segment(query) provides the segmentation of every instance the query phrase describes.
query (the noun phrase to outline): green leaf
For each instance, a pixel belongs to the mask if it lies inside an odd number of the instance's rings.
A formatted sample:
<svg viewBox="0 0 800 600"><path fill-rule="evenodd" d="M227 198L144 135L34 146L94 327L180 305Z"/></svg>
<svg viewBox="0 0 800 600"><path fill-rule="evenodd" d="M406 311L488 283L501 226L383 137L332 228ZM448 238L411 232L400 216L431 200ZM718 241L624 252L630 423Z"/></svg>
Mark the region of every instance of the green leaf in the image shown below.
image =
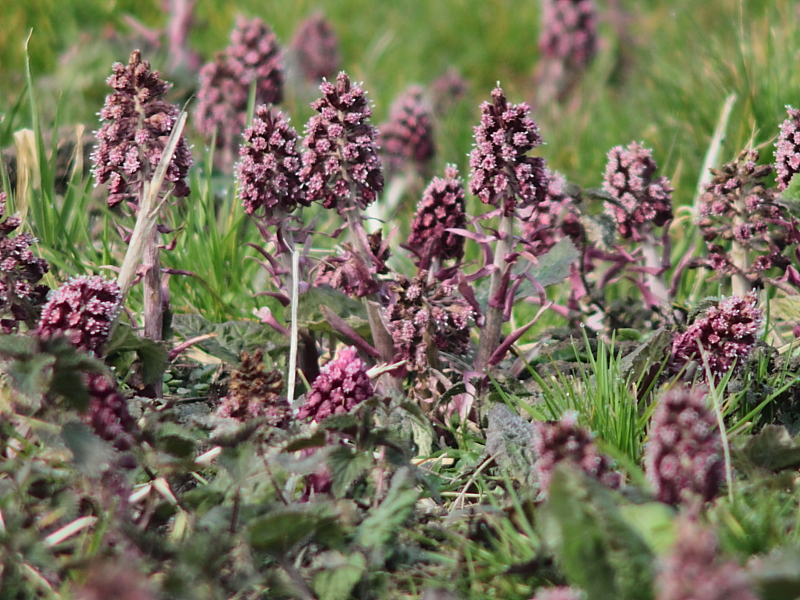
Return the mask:
<svg viewBox="0 0 800 600"><path fill-rule="evenodd" d="M343 413L341 414L333 414L323 419L319 424L319 428L323 430L350 434L355 435L361 422L358 416L352 413Z"/></svg>
<svg viewBox="0 0 800 600"><path fill-rule="evenodd" d="M484 456L494 456L498 466L512 478L531 489L535 486L533 442L534 432L533 426L527 421L511 411L505 404L496 403L488 413L488 426Z"/></svg>
<svg viewBox="0 0 800 600"><path fill-rule="evenodd" d="M309 448L318 448L326 445L326 437L324 431L317 430L312 436L304 436L295 438L289 441L284 448L283 451L288 453L295 452Z"/></svg>
<svg viewBox="0 0 800 600"><path fill-rule="evenodd" d="M358 528L356 534L356 542L368 549L378 549L394 538L413 510L418 496L417 492L413 487L412 478L406 468L402 468L396 471L392 479L392 483L383 502L371 510L369 515Z"/></svg>
<svg viewBox="0 0 800 600"><path fill-rule="evenodd" d="M319 600L348 600L354 587L360 580L366 568L366 559L362 554L357 552L345 557L337 552L328 552L324 558L327 564L325 569L316 574L313 581L313 588Z"/></svg>
<svg viewBox="0 0 800 600"><path fill-rule="evenodd" d="M585 590L589 600L649 600L653 598L653 556L647 545L633 528L628 525L615 504L611 492L568 463L560 463L554 470L549 488L549 496L543 507L540 527L543 539L555 552L570 583Z"/></svg>
<svg viewBox="0 0 800 600"><path fill-rule="evenodd" d="M174 329L187 339L208 334L215 334L215 337L201 341L196 345L209 354L231 365L239 365L242 350L252 353L258 348L264 348L269 353L282 352L288 345L288 340L268 325L254 321L231 321L220 324L211 323L199 315L190 314L188 315L174 315L172 324Z"/></svg>
<svg viewBox="0 0 800 600"><path fill-rule="evenodd" d="M139 336L133 328L126 324L120 323L115 330L113 337L109 344L106 354L111 360L114 355L121 355L127 352L135 352L142 364L141 376L144 384L151 384L160 380L168 365L169 352L163 344Z"/></svg>
<svg viewBox="0 0 800 600"><path fill-rule="evenodd" d="M373 464L372 458L365 452L360 452L345 446L335 448L329 455L328 462L333 482L332 490L335 497L340 498L346 494L352 484L362 476Z"/></svg>
<svg viewBox="0 0 800 600"><path fill-rule="evenodd" d="M432 450L435 434L429 418L425 415L416 403L401 400L389 411L389 428L399 437L406 439L413 439L416 449L416 456L429 456Z"/></svg>
<svg viewBox="0 0 800 600"><path fill-rule="evenodd" d="M371 332L364 304L329 286L311 287L298 297L298 321L299 327L326 334L335 333L325 318L320 307L325 306L343 319L361 336L367 340L371 339ZM284 307L284 321L291 322L290 307Z"/></svg>
<svg viewBox="0 0 800 600"><path fill-rule="evenodd" d="M671 507L659 502L650 502L642 504L634 504L621 506L619 510L626 523L638 532L655 554L662 555L669 553L674 543L676 535L675 520L675 512Z"/></svg>
<svg viewBox="0 0 800 600"><path fill-rule="evenodd" d="M13 360L2 366L2 370L10 377L13 387L35 406L39 407L41 397L48 391L52 374L52 370L56 358L48 354L36 354L25 360Z"/></svg>
<svg viewBox="0 0 800 600"><path fill-rule="evenodd" d="M266 552L276 557L281 557L303 542L311 540L315 534L323 530L337 527L337 516L328 505L295 505L275 509L265 516L254 521L248 528L248 538L253 548Z"/></svg>
<svg viewBox="0 0 800 600"><path fill-rule="evenodd" d="M664 328L660 328L646 341L622 358L619 366L620 376L631 382L641 382L646 384L649 377L655 375L654 368L656 371L669 355L673 334Z"/></svg>
<svg viewBox="0 0 800 600"><path fill-rule="evenodd" d="M776 471L794 467L800 464L800 447L795 439L791 437L785 426L767 425L759 433L748 438L741 447L741 453L751 464L767 470Z"/></svg>
<svg viewBox="0 0 800 600"><path fill-rule="evenodd" d="M108 469L114 456L114 450L108 443L98 437L86 424L76 421L69 421L62 428L61 437L68 449L72 452L74 464L78 470L90 477L99 477Z"/></svg>
<svg viewBox="0 0 800 600"><path fill-rule="evenodd" d="M538 258L538 265L533 266L530 273L532 277L536 279L538 283L545 287L559 283L563 281L569 276L571 265L577 261L580 255L571 240L567 236L557 243L546 253Z"/></svg>

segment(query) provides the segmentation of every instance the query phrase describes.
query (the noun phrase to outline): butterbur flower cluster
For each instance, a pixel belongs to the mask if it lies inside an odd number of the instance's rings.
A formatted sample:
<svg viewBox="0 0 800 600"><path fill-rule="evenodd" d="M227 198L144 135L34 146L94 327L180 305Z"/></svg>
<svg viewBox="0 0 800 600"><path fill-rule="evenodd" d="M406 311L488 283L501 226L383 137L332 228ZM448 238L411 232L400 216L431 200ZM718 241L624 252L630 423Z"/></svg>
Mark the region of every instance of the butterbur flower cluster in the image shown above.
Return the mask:
<svg viewBox="0 0 800 600"><path fill-rule="evenodd" d="M44 259L36 257L31 250L31 246L38 241L28 233L19 233L14 236L9 236L22 224L19 216L6 216L6 192L0 192L0 237L0 314L6 316L0 320L0 328L4 334L9 334L16 330L20 322L27 322L31 327L38 318L41 307L45 301L49 288L38 283L49 270L49 266Z"/></svg>
<svg viewBox="0 0 800 600"><path fill-rule="evenodd" d="M43 307L36 335L43 340L63 336L72 344L87 353L98 354L110 335L111 327L119 312L122 298L120 289L116 282L100 276L80 276L71 279L58 288L51 296Z"/></svg>
<svg viewBox="0 0 800 600"><path fill-rule="evenodd" d="M385 262L390 258L389 244L383 239L382 231L378 230L372 234L368 234L369 247L373 260L371 269L349 243L342 243L344 252L337 256L330 256L323 259L317 268L313 286L329 285L351 296L363 297L378 291L379 287L374 275L389 273Z"/></svg>
<svg viewBox="0 0 800 600"><path fill-rule="evenodd" d="M397 350L395 361L405 360L408 371L425 371L429 365L427 352L430 343L438 350L454 354L465 354L469 348L470 326L474 319L474 311L465 300L458 295L451 281L440 282L428 280L428 271L422 270L411 281L401 275L391 289L396 296L385 312L389 332L392 336Z"/></svg>
<svg viewBox="0 0 800 600"><path fill-rule="evenodd" d="M284 80L283 65L283 55L274 32L260 18L248 19L239 15L231 35L229 46L201 69L195 122L199 131L210 136L217 130L217 147L222 148L233 148L235 140L244 128L251 85L255 85L256 104L277 104L282 101Z"/></svg>
<svg viewBox="0 0 800 600"><path fill-rule="evenodd" d="M275 427L280 426L290 415L290 407L285 398L281 396L283 382L281 374L276 370L268 371L263 362L263 352L260 348L251 354L242 351L240 367L232 372L227 395L222 399L216 411L217 416L235 419L242 422L255 418L264 417L269 425Z"/></svg>
<svg viewBox="0 0 800 600"><path fill-rule="evenodd" d="M411 224L411 231L406 245L420 258L419 268L428 269L432 261L438 260L443 261L452 259L460 260L464 253L464 237L446 230L455 228L466 229L465 193L455 165L447 165L444 178L435 177L425 190L421 199L417 206L416 212Z"/></svg>
<svg viewBox="0 0 800 600"><path fill-rule="evenodd" d="M305 149L300 177L309 201L320 201L325 208L343 210L353 201L358 208L363 209L372 202L383 189L384 183L380 161L375 144L377 131L369 122L371 109L364 90L358 85L352 84L346 73L342 72L337 76L335 84L325 81L320 86L323 96L310 106L319 113L307 122L303 145Z"/></svg>
<svg viewBox="0 0 800 600"><path fill-rule="evenodd" d="M755 150L745 150L732 162L712 171L713 177L701 199L699 225L705 239L708 252L707 257L694 261L698 265L704 265L715 271L717 277L724 275L733 275L746 281L745 288L737 291L744 293L759 280L768 280L765 272L774 267L786 271L788 279L796 272L785 252L786 248L798 242L800 238L794 218L777 202L778 198L775 190L766 188L764 182L774 168L770 165L758 165L759 153Z"/></svg>
<svg viewBox="0 0 800 600"><path fill-rule="evenodd" d="M161 79L158 71L151 71L149 62L142 60L141 53L137 50L131 53L128 64L115 63L112 68L113 72L106 82L115 91L106 97L105 105L98 115L104 123L96 135L98 144L92 155L94 166L93 173L97 184L108 183L108 205L113 207L125 200L130 200L135 206L145 181L149 180L159 163L180 111L177 106L162 100L172 85ZM181 136L166 172L165 181L173 184L172 196L185 198L190 192L186 179L192 160L185 138Z"/></svg>
<svg viewBox="0 0 800 600"><path fill-rule="evenodd" d="M272 110L267 105L262 105L257 108L252 125L244 131L244 141L239 152L240 158L236 169L241 201L247 214L281 220L284 213L291 213L298 204L306 204L300 189L299 172L301 164L301 159L297 146L297 134L280 111Z"/></svg>
<svg viewBox="0 0 800 600"><path fill-rule="evenodd" d="M694 520L683 518L675 535L676 540L671 552L664 560L655 582L657 600L758 600L746 572L734 562L726 560L719 554L716 536L712 530L703 527Z"/></svg>
<svg viewBox="0 0 800 600"><path fill-rule="evenodd" d="M133 433L136 427L134 419L129 412L127 402L123 395L119 392L115 380L104 374L90 373L83 376L90 396L90 402L87 417L89 424L100 438L110 442L119 450L128 450L133 444Z"/></svg>
<svg viewBox="0 0 800 600"><path fill-rule="evenodd" d="M423 96L423 89L418 86L412 86L396 99L390 110L389 121L381 125L378 143L385 159L386 168L393 172L398 172L409 166L413 166L423 173L435 155L435 146L431 115L432 109Z"/></svg>
<svg viewBox="0 0 800 600"><path fill-rule="evenodd" d="M696 316L685 332L675 335L672 344L672 359L674 367L679 369L689 361L696 361L700 366L701 377L705 378L706 371L705 367L706 363L714 378L719 380L736 363L739 368L747 361L757 341L757 334L763 322L763 313L757 306L758 302L755 290L743 297L733 296L720 300L711 301L707 307Z"/></svg>
<svg viewBox="0 0 800 600"><path fill-rule="evenodd" d="M306 80L315 82L335 75L339 69L340 57L338 39L331 25L325 18L322 12L316 12L299 24L291 43L291 47L297 59L298 64Z"/></svg>
<svg viewBox="0 0 800 600"><path fill-rule="evenodd" d="M620 234L623 238L641 242L653 226L662 226L672 219L671 197L673 190L667 177L655 177L657 166L651 155L651 151L633 141L627 148L620 146L612 148L608 155L608 160L603 188L613 198L614 202L606 202L606 210L613 218Z"/></svg>
<svg viewBox="0 0 800 600"><path fill-rule="evenodd" d="M785 190L789 185L793 176L800 171L800 110L787 106L788 119L784 120L780 127L780 132L776 144L775 156L776 160L775 166L777 174L777 186L780 191Z"/></svg>
<svg viewBox="0 0 800 600"><path fill-rule="evenodd" d="M677 388L666 393L660 400L651 420L644 461L646 474L659 501L674 505L682 501L685 493L689 492L697 495L705 501L712 500L718 493L725 476L721 437L715 414L705 406L705 390Z"/></svg>
<svg viewBox="0 0 800 600"><path fill-rule="evenodd" d="M475 146L470 155L471 179L469 184L470 192L484 203L502 207L504 216L514 213L518 198L523 205L537 204L546 198L547 184L544 158L527 156L527 153L543 143L537 125L529 116L530 108L524 103L514 105L508 102L502 89L498 87L492 91L492 103L484 102L481 106L482 116L480 125L474 128Z"/></svg>
<svg viewBox="0 0 800 600"><path fill-rule="evenodd" d="M450 67L430 84L430 90L433 101L433 108L435 113L440 116L445 114L456 104L464 98L468 90L468 84L455 68Z"/></svg>
<svg viewBox="0 0 800 600"><path fill-rule="evenodd" d="M577 412L569 411L564 413L558 422L535 422L534 427L534 451L536 458L533 468L536 474L540 492L543 497L547 496L550 482L555 466L563 461L569 461L586 473L612 488L618 488L621 482L620 474L611 469L611 460L600 453L594 443L592 433L577 424Z"/></svg>
<svg viewBox="0 0 800 600"><path fill-rule="evenodd" d="M587 66L597 53L597 10L593 0L544 0L542 14L542 31L539 41L539 48L544 56L562 61L572 68Z"/></svg>
<svg viewBox="0 0 800 600"><path fill-rule="evenodd" d="M358 357L356 347L345 347L338 352L335 358L322 367L320 373L314 381L304 404L299 408L298 415L300 419L310 419L317 423L330 415L350 412L360 403L374 396L374 391L366 371L366 364Z"/></svg>
<svg viewBox="0 0 800 600"><path fill-rule="evenodd" d="M545 200L536 205L526 208L522 215L522 222L523 238L528 249L536 256L542 255L555 245L559 240L566 236L578 240L582 234L582 228L573 200L565 190L566 182L562 174L545 170L548 183L547 194Z"/></svg>

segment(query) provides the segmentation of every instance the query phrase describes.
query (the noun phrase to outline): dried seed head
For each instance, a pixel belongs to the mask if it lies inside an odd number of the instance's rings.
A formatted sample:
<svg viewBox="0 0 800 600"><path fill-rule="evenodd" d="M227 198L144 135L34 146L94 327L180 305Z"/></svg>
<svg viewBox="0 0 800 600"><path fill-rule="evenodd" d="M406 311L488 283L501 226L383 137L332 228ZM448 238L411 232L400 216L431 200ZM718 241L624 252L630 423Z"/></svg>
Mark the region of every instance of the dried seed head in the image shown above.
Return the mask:
<svg viewBox="0 0 800 600"><path fill-rule="evenodd" d="M697 493L705 502L714 499L724 478L724 462L722 456L722 443L716 416L704 405L705 391L677 388L665 394L661 399L651 419L648 442L645 449L645 470L659 501L669 504L678 504L684 497L685 492Z"/></svg>
<svg viewBox="0 0 800 600"><path fill-rule="evenodd" d="M314 381L311 389L308 393L306 401L299 409L298 416L301 419L311 418L313 422L318 422L330 415L350 412L360 403L372 397L374 393L372 385L366 373L366 364L359 358L355 347L345 347L339 351L334 359L322 367L320 373Z"/></svg>
<svg viewBox="0 0 800 600"><path fill-rule="evenodd" d="M606 210L615 220L619 233L623 238L641 241L644 237L644 232L653 226L661 226L667 223L672 217L671 197L673 190L667 177L654 177L657 169L650 151L634 141L626 148L618 146L609 151L603 189L613 197L614 202L606 202Z"/></svg>
<svg viewBox="0 0 800 600"><path fill-rule="evenodd" d="M267 371L263 361L263 351L259 348L252 355L242 351L240 367L231 374L231 380L228 387L228 393L222 400L216 411L217 416L235 419L244 422L254 418L265 417L269 426L280 427L290 415L290 406L281 393L283 386L282 376L277 370Z"/></svg>
<svg viewBox="0 0 800 600"><path fill-rule="evenodd" d="M372 112L364 91L359 85L351 84L349 77L342 71L338 76L335 84L325 81L320 86L323 96L311 105L319 113L311 118L307 124L303 144L305 150L300 178L309 201L319 201L326 208L342 211L353 204L362 210L373 201L383 189L384 183L380 161L375 144L377 130L368 122Z"/></svg>
<svg viewBox="0 0 800 600"><path fill-rule="evenodd" d="M98 144L92 155L94 166L93 173L97 184L108 183L108 205L112 207L127 199L135 206L145 181L150 180L161 159L165 146L180 113L178 106L162 100L171 85L161 79L158 71L151 71L149 62L142 60L140 51L131 52L129 64L115 63L107 83L115 91L106 97L105 105L98 115L104 123L97 133ZM192 160L186 139L182 135L167 169L165 181L173 184L172 196L185 198L190 192L186 179Z"/></svg>
<svg viewBox="0 0 800 600"><path fill-rule="evenodd" d="M518 199L524 205L540 203L546 198L547 186L545 171L545 162L544 158L527 156L527 152L542 144L538 126L529 116L530 108L524 103L515 105L508 103L502 89L498 87L492 91L492 103L484 102L481 106L481 125L474 127L475 145L470 156L471 177L469 186L470 192L484 203L502 207L505 215L513 214Z"/></svg>

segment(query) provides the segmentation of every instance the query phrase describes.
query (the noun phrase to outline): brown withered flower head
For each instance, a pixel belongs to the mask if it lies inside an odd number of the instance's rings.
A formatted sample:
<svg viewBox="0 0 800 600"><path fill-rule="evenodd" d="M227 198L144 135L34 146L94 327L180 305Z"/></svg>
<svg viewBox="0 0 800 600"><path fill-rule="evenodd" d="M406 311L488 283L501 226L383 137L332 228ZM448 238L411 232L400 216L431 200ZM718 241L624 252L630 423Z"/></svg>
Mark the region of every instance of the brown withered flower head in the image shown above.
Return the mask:
<svg viewBox="0 0 800 600"><path fill-rule="evenodd" d="M646 232L654 226L662 226L672 219L672 210L671 197L673 190L667 177L655 177L657 166L651 155L651 151L633 141L627 148L621 146L613 147L609 153L603 188L613 198L613 202L606 202L606 210L616 222L618 231L623 238L639 242L643 240Z"/></svg>
<svg viewBox="0 0 800 600"><path fill-rule="evenodd" d="M444 178L435 177L425 190L416 210L412 223L407 245L419 258L418 266L423 269L428 269L432 261L437 258L443 261L452 259L460 260L464 253L464 237L446 230L454 228L462 229L466 228L465 196L464 188L455 165L447 165Z"/></svg>
<svg viewBox="0 0 800 600"><path fill-rule="evenodd" d="M432 108L424 98L423 89L418 86L412 86L397 98L390 110L389 121L379 126L380 134L378 140L386 169L391 172L399 172L409 167L415 167L419 172L424 173L435 155L435 146L431 116Z"/></svg>
<svg viewBox="0 0 800 600"><path fill-rule="evenodd" d="M232 372L227 395L222 399L216 411L217 416L234 419L244 422L254 418L265 417L269 426L280 427L290 415L290 407L285 397L281 395L283 384L282 375L276 370L268 371L263 362L263 350L259 348L252 355L242 351L240 367Z"/></svg>
<svg viewBox="0 0 800 600"><path fill-rule="evenodd" d="M776 144L775 156L776 160L775 166L777 173L777 186L780 191L785 190L789 185L793 176L800 171L800 110L787 105L788 118L780 125L780 132Z"/></svg>
<svg viewBox="0 0 800 600"><path fill-rule="evenodd" d="M720 169L712 169L713 177L701 198L699 223L709 254L704 258L696 260L693 264L706 266L713 270L716 277L740 272L752 284L762 280L767 280L766 271L774 267L786 272L785 278L796 272L787 251L790 247L795 246L800 239L796 220L778 201L778 195L774 189L767 188L764 181L773 171L773 165L758 165L759 154L757 150L744 150L733 162L726 164ZM747 255L746 263L738 264L728 247L732 240L737 243Z"/></svg>
<svg viewBox="0 0 800 600"><path fill-rule="evenodd" d="M126 199L136 206L145 181L150 180L161 159L162 153L180 112L177 106L162 100L172 85L161 79L158 71L151 71L150 62L142 60L140 51L136 50L130 54L129 64L115 63L107 83L115 91L107 96L104 106L99 115L103 124L97 134L98 144L92 155L94 166L93 173L97 184L108 183L108 205L114 207ZM179 198L188 196L190 192L186 179L192 160L186 139L182 135L166 171L165 181L173 184L172 195Z"/></svg>
<svg viewBox="0 0 800 600"><path fill-rule="evenodd" d="M542 421L534 423L534 452L537 457L534 466L541 496L546 498L553 471L556 465L563 461L570 461L588 475L592 476L611 488L619 487L621 479L619 474L611 469L611 460L599 452L590 431L578 425L576 412L568 411L563 414L559 421L549 422Z"/></svg>
<svg viewBox="0 0 800 600"><path fill-rule="evenodd" d="M690 390L680 387L667 392L660 400L650 422L649 439L645 449L645 471L659 501L675 505L682 501L686 492L699 495L703 501L710 501L717 495L725 476L721 436L715 415L705 405L705 389Z"/></svg>
<svg viewBox="0 0 800 600"><path fill-rule="evenodd" d="M719 554L717 538L713 530L704 527L694 519L683 517L679 523L675 537L675 543L669 555L664 559L655 582L656 592L656 600L757 600L757 596L745 571L734 562L726 559Z"/></svg>
<svg viewBox="0 0 800 600"><path fill-rule="evenodd" d="M597 51L597 9L593 0L545 0L543 4L542 19L542 31L539 41L539 48L544 56L562 61L571 68L585 68L594 57Z"/></svg>
<svg viewBox="0 0 800 600"><path fill-rule="evenodd" d="M52 294L43 308L36 334L40 339L48 339L64 335L71 344L88 353L99 355L110 334L111 327L121 307L121 292L117 283L100 276L80 276L71 279L62 285Z"/></svg>
<svg viewBox="0 0 800 600"><path fill-rule="evenodd" d="M217 131L217 148L235 148L235 141L245 127L251 86L255 85L256 104L277 104L282 101L284 84L283 55L276 36L269 26L259 18L248 19L240 15L232 32L229 46L201 69L195 121L199 131L209 136Z"/></svg>
<svg viewBox="0 0 800 600"><path fill-rule="evenodd" d="M679 369L689 361L695 361L700 365L701 379L706 377L705 365L706 361L711 372L715 379L720 380L735 362L738 368L745 364L756 344L758 332L764 320L763 313L758 307L756 292L752 291L743 297L731 296L722 300L711 300L703 310L692 321L685 332L675 335L672 344L672 361L675 369Z"/></svg>
<svg viewBox="0 0 800 600"><path fill-rule="evenodd" d="M368 376L365 363L359 358L355 347L346 347L338 351L335 358L322 367L321 371L312 384L312 389L308 392L306 401L299 409L298 418L303 419L311 418L313 422L318 422L331 415L351 412L357 405L373 396L374 391Z"/></svg>
<svg viewBox="0 0 800 600"><path fill-rule="evenodd" d="M428 349L430 344L441 351L456 354L468 353L470 328L475 313L466 300L460 297L452 281L428 281L428 272L422 269L412 280L398 275L398 280L391 288L396 298L385 310L389 331L394 340L397 351L395 361L406 360L406 368L410 371L425 371L428 367Z"/></svg>
<svg viewBox="0 0 800 600"><path fill-rule="evenodd" d="M530 109L527 104L509 104L501 87L496 87L492 93L492 103L484 102L481 106L481 125L474 127L475 145L470 155L471 176L469 186L470 192L486 204L501 206L505 215L513 214L518 201L523 205L536 204L545 200L547 189L544 158L526 155L542 143L538 125L529 117Z"/></svg>
<svg viewBox="0 0 800 600"><path fill-rule="evenodd" d="M0 266L0 313L4 318L0 319L0 330L6 334L16 331L20 322L26 322L30 328L38 319L41 308L45 301L49 288L39 283L43 277L49 270L49 266L45 260L34 255L30 247L38 241L33 236L25 232L10 236L22 223L17 215L6 215L6 192L0 192Z"/></svg>
<svg viewBox="0 0 800 600"><path fill-rule="evenodd" d="M386 263L390 256L389 245L387 241L383 240L382 231L379 230L367 236L373 259L373 266L369 267L348 242L341 245L345 252L336 256L325 257L316 268L314 286L329 285L351 296L363 297L378 291L380 286L373 275L389 273Z"/></svg>
<svg viewBox="0 0 800 600"><path fill-rule="evenodd" d="M342 72L337 76L335 84L325 81L319 86L324 95L310 106L319 113L308 121L303 142L305 150L300 178L309 201L320 201L325 208L343 210L353 205L362 210L377 198L384 186L381 164L375 144L377 130L368 122L372 112L363 89L358 85L352 84L346 73Z"/></svg>
<svg viewBox="0 0 800 600"><path fill-rule="evenodd" d="M339 69L340 63L340 56L338 39L331 25L325 18L322 12L318 11L301 22L298 26L291 43L291 47L296 57L300 68L307 81L316 82L326 78L333 77Z"/></svg>
<svg viewBox="0 0 800 600"><path fill-rule="evenodd" d="M245 130L239 153L240 158L236 168L240 199L247 214L266 217L268 221L282 219L284 214L292 212L298 204L307 205L300 188L299 174L301 159L297 146L297 134L280 111L262 105L257 108L252 125Z"/></svg>

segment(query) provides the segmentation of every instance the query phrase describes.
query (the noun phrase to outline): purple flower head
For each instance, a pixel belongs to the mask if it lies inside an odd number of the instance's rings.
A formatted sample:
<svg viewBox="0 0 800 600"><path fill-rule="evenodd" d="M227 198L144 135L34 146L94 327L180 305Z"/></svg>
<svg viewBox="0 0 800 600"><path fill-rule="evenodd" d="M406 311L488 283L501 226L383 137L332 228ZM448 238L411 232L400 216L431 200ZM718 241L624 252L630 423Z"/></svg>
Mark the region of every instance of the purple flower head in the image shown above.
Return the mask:
<svg viewBox="0 0 800 600"><path fill-rule="evenodd" d="M757 306L758 300L754 290L744 297L732 296L719 301L713 301L694 319L685 332L675 335L672 344L672 361L677 369L689 361L697 361L701 366L701 377L705 378L705 361L707 361L712 375L718 379L722 378L735 362L739 368L747 361L757 341L757 333L763 322L763 313Z"/></svg>
<svg viewBox="0 0 800 600"><path fill-rule="evenodd" d="M800 239L796 221L780 202L776 190L765 187L764 180L772 173L773 165L758 165L759 153L755 150L744 150L735 160L719 169L712 169L713 177L701 199L699 225L706 243L708 256L695 262L714 269L717 277L741 273L751 284L770 279L766 271L774 267L785 271L791 264L789 248L795 246ZM746 260L734 261L733 254L726 251L726 247L732 244L739 246L746 255Z"/></svg>
<svg viewBox="0 0 800 600"><path fill-rule="evenodd" d="M661 399L651 419L648 442L645 449L645 471L659 501L674 505L681 502L685 491L699 495L704 501L710 501L716 496L724 479L724 462L722 456L722 443L716 417L705 405L705 390L691 390L677 387L665 394Z"/></svg>
<svg viewBox="0 0 800 600"><path fill-rule="evenodd" d="M545 200L547 191L544 158L527 156L527 152L542 144L538 126L529 116L530 108L524 103L515 105L508 103L502 89L498 87L492 91L492 103L484 102L481 106L481 125L474 127L475 146L470 155L471 178L469 184L470 192L484 203L502 207L505 215L513 214L518 199L523 205L536 204Z"/></svg>
<svg viewBox="0 0 800 600"><path fill-rule="evenodd" d="M420 268L428 268L432 260L439 257L442 261L452 259L460 260L464 253L464 237L445 230L453 228L466 229L465 193L455 165L447 165L444 178L435 177L425 190L416 210L407 244L420 258Z"/></svg>
<svg viewBox="0 0 800 600"><path fill-rule="evenodd" d="M252 355L242 351L240 367L231 374L231 380L228 386L228 393L221 401L216 412L217 416L235 419L244 422L254 418L265 417L270 426L277 427L284 423L290 414L290 407L285 398L281 396L283 382L281 374L277 371L267 371L263 362L263 351L259 348Z"/></svg>
<svg viewBox="0 0 800 600"><path fill-rule="evenodd" d="M543 55L551 59L557 59L572 67L585 68L597 53L597 10L593 0L545 0L543 4L542 23L542 31L539 41L539 48Z"/></svg>
<svg viewBox="0 0 800 600"><path fill-rule="evenodd" d="M534 427L534 452L537 457L533 467L536 473L539 484L540 493L543 497L547 496L550 480L555 466L562 461L570 461L587 474L599 480L609 487L618 488L621 482L619 474L611 470L611 460L598 452L591 433L577 423L577 412L569 411L564 413L558 422L535 422Z"/></svg>
<svg viewBox="0 0 800 600"><path fill-rule="evenodd" d="M545 253L561 239L566 236L577 239L582 235L582 228L573 200L565 191L566 181L560 173L545 170L548 183L547 194L545 200L522 211L523 237L527 247L536 257Z"/></svg>
<svg viewBox="0 0 800 600"><path fill-rule="evenodd" d="M468 90L468 85L456 68L451 67L431 83L430 88L433 101L434 112L438 115L444 115L455 105L464 98Z"/></svg>
<svg viewBox="0 0 800 600"><path fill-rule="evenodd" d="M251 86L255 84L256 105L281 103L283 96L283 55L274 32L259 18L250 19L238 16L227 48L201 69L196 116L197 129L208 136L217 131L217 147L222 148L233 148L237 137L244 128Z"/></svg>
<svg viewBox="0 0 800 600"><path fill-rule="evenodd" d="M104 374L88 373L84 377L90 396L90 401L87 419L90 425L98 436L112 443L120 450L127 450L134 444L131 434L135 431L136 425L134 418L129 414L127 402L117 388L116 381Z"/></svg>
<svg viewBox="0 0 800 600"><path fill-rule="evenodd" d="M777 184L780 191L785 190L789 185L793 176L800 171L800 110L787 106L788 118L780 125L780 133L776 142L775 156L776 160Z"/></svg>
<svg viewBox="0 0 800 600"><path fill-rule="evenodd" d="M423 89L418 86L412 86L399 97L391 107L389 121L381 126L378 143L381 148L388 169L393 172L402 171L405 167L413 165L423 172L435 155L435 145L433 137L433 126L431 118L432 107L423 99Z"/></svg>
<svg viewBox="0 0 800 600"><path fill-rule="evenodd" d="M49 287L37 284L49 270L49 266L45 260L35 256L29 248L38 241L28 233L19 233L11 238L10 234L20 226L21 222L19 216L6 216L6 192L0 192L0 266L0 315L6 315L0 321L0 330L7 334L16 330L20 322L28 322L30 327L38 318L40 310L45 301Z"/></svg>
<svg viewBox="0 0 800 600"><path fill-rule="evenodd" d="M633 141L626 149L619 145L609 152L603 188L615 201L606 203L606 210L614 219L620 234L623 238L641 242L645 233L651 226L662 226L672 219L671 195L673 190L667 177L654 177L657 167L651 156L651 151Z"/></svg>
<svg viewBox="0 0 800 600"><path fill-rule="evenodd" d="M320 201L325 208L343 210L353 203L362 210L378 197L384 186L381 164L375 144L377 131L369 122L371 109L364 90L358 85L352 84L346 73L342 72L337 76L335 85L324 80L320 86L323 96L311 105L318 113L307 122L303 145L306 150L303 156L303 166L300 177L309 201Z"/></svg>
<svg viewBox="0 0 800 600"><path fill-rule="evenodd" d="M291 213L298 204L306 204L304 197L300 190L299 171L301 166L301 158L297 148L297 134L280 111L269 109L265 104L257 107L252 126L244 131L244 143L239 150L240 160L237 166L237 175L240 197L246 213L250 215L258 214L274 219L282 219L282 213Z"/></svg>
<svg viewBox="0 0 800 600"><path fill-rule="evenodd" d="M316 269L314 286L329 285L351 296L363 297L378 291L379 287L374 275L388 273L386 262L390 257L389 244L383 240L382 230L367 235L370 251L374 259L373 266L369 267L349 243L343 243L344 252L337 256L328 256L321 261Z"/></svg>
<svg viewBox="0 0 800 600"><path fill-rule="evenodd" d="M339 351L334 359L321 368L320 373L314 381L311 389L308 393L306 401L299 409L298 415L299 419L306 419L310 417L312 421L319 422L329 415L347 413L353 410L357 405L373 396L374 392L372 385L366 372L366 364L359 358L355 347L345 347Z"/></svg>
<svg viewBox="0 0 800 600"><path fill-rule="evenodd" d="M442 282L428 281L428 272L422 270L411 280L399 275L398 280L392 287L395 297L394 301L385 311L389 332L392 336L397 350L395 361L406 360L406 369L410 371L425 371L428 367L428 345L433 344L438 350L459 355L466 354L469 348L470 327L474 319L474 312L467 302L459 296L451 280Z"/></svg>
<svg viewBox="0 0 800 600"><path fill-rule="evenodd" d="M574 588L568 587L556 587L552 588L540 588L531 600L582 600L583 596L582 592Z"/></svg>
<svg viewBox="0 0 800 600"><path fill-rule="evenodd" d="M112 207L127 199L135 205L145 181L150 180L161 159L162 153L180 112L177 106L162 100L171 85L161 79L158 71L151 71L149 62L142 60L140 51L131 52L129 64L115 63L107 83L115 91L107 96L104 107L99 114L103 125L97 133L98 144L92 155L94 176L97 184L108 183L108 205ZM172 196L185 198L190 192L186 179L192 160L188 145L182 135L168 167L165 180L173 184Z"/></svg>
<svg viewBox="0 0 800 600"><path fill-rule="evenodd" d="M296 57L304 77L309 81L316 82L335 75L339 68L340 58L338 39L331 25L320 10L300 23L291 42L291 47Z"/></svg>
<svg viewBox="0 0 800 600"><path fill-rule="evenodd" d="M676 536L676 541L669 556L665 558L655 583L657 593L656 600L757 600L758 596L754 592L746 572L734 562L725 560L718 552L716 536L712 530L704 528L694 520L685 518L680 522Z"/></svg>
<svg viewBox="0 0 800 600"><path fill-rule="evenodd" d="M117 283L100 276L80 276L71 279L59 287L51 296L43 308L36 334L43 340L63 335L75 346L89 353L98 354L103 346L107 342L111 327L121 307L122 296Z"/></svg>

